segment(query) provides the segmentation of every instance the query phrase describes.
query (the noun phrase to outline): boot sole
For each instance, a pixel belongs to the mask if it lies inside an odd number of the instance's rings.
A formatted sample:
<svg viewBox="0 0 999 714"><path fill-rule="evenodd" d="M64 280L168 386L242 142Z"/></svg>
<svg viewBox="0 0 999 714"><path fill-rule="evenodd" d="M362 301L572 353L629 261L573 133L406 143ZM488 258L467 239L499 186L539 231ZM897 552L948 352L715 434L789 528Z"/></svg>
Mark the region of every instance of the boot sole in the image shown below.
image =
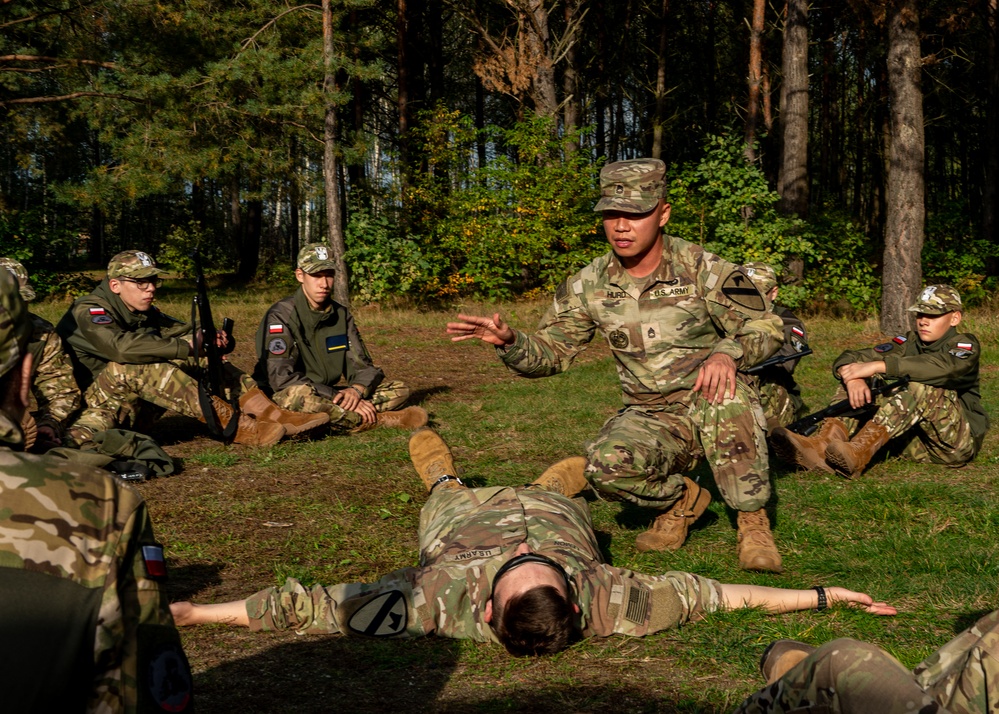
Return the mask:
<svg viewBox="0 0 999 714"><path fill-rule="evenodd" d="M826 453L826 461L832 472L849 480L853 480L860 473L853 471L847 463L844 455L830 448Z"/></svg>
<svg viewBox="0 0 999 714"><path fill-rule="evenodd" d="M820 471L831 474L836 473L823 461L803 458L801 453L788 436L781 431L776 430L770 434L770 444L778 456L785 462L809 471Z"/></svg>

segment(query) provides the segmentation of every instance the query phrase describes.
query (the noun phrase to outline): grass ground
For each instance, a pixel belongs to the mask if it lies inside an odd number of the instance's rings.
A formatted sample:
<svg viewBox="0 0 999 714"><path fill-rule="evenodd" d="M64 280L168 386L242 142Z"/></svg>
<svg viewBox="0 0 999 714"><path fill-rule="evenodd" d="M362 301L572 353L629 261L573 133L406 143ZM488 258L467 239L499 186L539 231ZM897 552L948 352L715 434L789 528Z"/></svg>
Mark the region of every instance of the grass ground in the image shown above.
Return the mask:
<svg viewBox="0 0 999 714"><path fill-rule="evenodd" d="M899 606L895 618L877 618L847 609L770 616L756 611L715 614L700 622L644 639L613 638L587 641L547 660L513 660L498 647L441 639L377 642L338 637L259 634L218 626L189 629L182 634L195 674L200 710L210 712L442 711L725 712L762 684L755 667L767 642L786 636L818 644L839 635L875 641L910 667L998 603L999 449L992 433L976 462L960 470L885 461L855 481L790 471L775 462L772 474L777 500L775 535L786 565L784 575L749 574L736 568L734 522L717 497L680 552L640 555L633 544L652 514L597 500L591 503L596 530L610 563L647 572L687 570L721 580L789 587L836 584L863 591ZM184 460L181 474L141 485L169 559L173 598L213 602L241 597L291 576L322 583L375 579L393 569L415 564L417 519L425 494L409 463L404 432L378 429L351 436L285 443L268 450L219 445L202 436L199 424L168 416L157 435L170 453ZM454 452L465 479L476 485L526 483L557 459L576 454L621 403L615 372L607 348L594 344L568 373L542 381L511 377L484 344L450 344L442 330L451 313L365 308L355 313L370 350L390 378L407 381ZM842 349L884 342L873 322L808 319L814 355L803 360L797 373L810 407L823 406L835 388L828 366ZM218 293L214 314L235 316L240 343L232 361L252 370L252 336L259 318L279 293ZM984 344L982 380L986 406L996 404L997 321L984 312L969 314L966 325ZM517 304L500 307L513 326L532 328L545 305ZM189 295L164 293L160 305L172 315L189 316ZM66 306L49 304L38 311L55 320ZM468 304L459 309L483 314L492 308ZM703 466L695 473L712 488L710 473Z"/></svg>

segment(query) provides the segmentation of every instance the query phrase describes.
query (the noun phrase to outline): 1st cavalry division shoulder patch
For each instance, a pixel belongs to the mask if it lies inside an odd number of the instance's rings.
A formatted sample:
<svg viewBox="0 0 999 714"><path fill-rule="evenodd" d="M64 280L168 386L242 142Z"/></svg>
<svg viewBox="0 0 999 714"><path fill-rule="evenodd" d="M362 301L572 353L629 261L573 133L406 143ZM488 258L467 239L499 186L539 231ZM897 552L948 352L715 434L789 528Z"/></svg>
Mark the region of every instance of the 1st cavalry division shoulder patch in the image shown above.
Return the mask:
<svg viewBox="0 0 999 714"><path fill-rule="evenodd" d="M765 299L749 278L739 271L732 271L725 280L720 291L735 304L752 311L761 312L766 309Z"/></svg>

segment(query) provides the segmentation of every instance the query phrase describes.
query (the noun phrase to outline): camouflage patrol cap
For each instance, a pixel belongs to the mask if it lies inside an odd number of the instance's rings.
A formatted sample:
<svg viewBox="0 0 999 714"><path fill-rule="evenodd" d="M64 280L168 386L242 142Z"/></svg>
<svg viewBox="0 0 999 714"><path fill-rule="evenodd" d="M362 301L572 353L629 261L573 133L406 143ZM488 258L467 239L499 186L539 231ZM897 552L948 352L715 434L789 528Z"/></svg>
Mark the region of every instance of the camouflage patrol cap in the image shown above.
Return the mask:
<svg viewBox="0 0 999 714"><path fill-rule="evenodd" d="M605 165L600 173L601 197L593 209L597 211L613 210L628 213L645 213L655 208L659 200L665 196L665 163L658 159L646 158L615 162Z"/></svg>
<svg viewBox="0 0 999 714"><path fill-rule="evenodd" d="M330 247L324 244L318 243L313 243L303 246L299 252L297 262L297 267L308 274L312 274L327 270L336 270L336 265L332 258L332 252Z"/></svg>
<svg viewBox="0 0 999 714"><path fill-rule="evenodd" d="M28 344L33 331L26 304L20 294L17 282L10 272L0 269L0 377L5 375L20 362L22 356L26 353Z"/></svg>
<svg viewBox="0 0 999 714"><path fill-rule="evenodd" d="M743 265L743 272L749 277L760 292L766 294L779 284L775 269L766 263L758 262L751 262Z"/></svg>
<svg viewBox="0 0 999 714"><path fill-rule="evenodd" d="M941 315L956 311L963 310L961 298L957 290L951 286L944 284L926 286L919 295L916 302L908 308L908 311L932 315Z"/></svg>
<svg viewBox="0 0 999 714"><path fill-rule="evenodd" d="M154 260L150 255L142 251L128 250L119 253L112 258L108 265L107 278L127 278L140 279L149 278L166 272L157 268Z"/></svg>
<svg viewBox="0 0 999 714"><path fill-rule="evenodd" d="M9 257L0 257L0 267L4 268L12 274L19 285L20 296L26 301L29 302L35 299L36 294L29 282L28 273L22 264L18 261Z"/></svg>

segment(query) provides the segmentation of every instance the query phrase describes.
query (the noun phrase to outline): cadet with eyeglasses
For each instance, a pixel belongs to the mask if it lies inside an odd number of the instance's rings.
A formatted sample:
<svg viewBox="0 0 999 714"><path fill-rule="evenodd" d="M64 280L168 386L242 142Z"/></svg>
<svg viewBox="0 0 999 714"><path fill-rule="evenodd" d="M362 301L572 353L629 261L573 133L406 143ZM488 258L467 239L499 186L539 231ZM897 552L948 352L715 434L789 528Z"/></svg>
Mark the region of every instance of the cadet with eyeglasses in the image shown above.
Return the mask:
<svg viewBox="0 0 999 714"><path fill-rule="evenodd" d="M151 256L141 251L129 250L115 255L108 265L107 276L93 292L76 300L55 328L69 347L77 382L84 391L85 409L69 430L69 439L78 446L91 440L95 433L121 426L144 429L143 419L159 416L165 408L204 422L195 373L201 350L191 325L163 313L153 302L163 274ZM234 439L235 443L264 446L274 444L287 435L305 432L329 422L326 414L300 414L282 409L270 401L251 378L226 362L227 386L238 394L240 411ZM223 427L232 420L235 411L224 399L212 396L212 404ZM224 355L234 348L232 336L219 331L217 344Z"/></svg>
<svg viewBox="0 0 999 714"><path fill-rule="evenodd" d="M823 601L852 604L878 615L895 615L895 609L866 595L837 587L802 590L727 584L685 572L648 575L604 563L585 500L573 498L586 484L583 457L572 457L556 463L528 486L467 488L459 478L449 448L434 431L424 426L410 437L409 450L413 465L430 495L421 513L419 531L419 565L394 571L376 582L306 587L291 577L282 587L269 587L243 600L206 605L181 602L170 605L178 626L217 622L245 626L257 631L292 630L301 633L328 633L383 638L433 635L500 643L515 657L556 653L583 637L615 635L644 636L691 621L716 610L759 607L774 613L815 608Z"/></svg>

